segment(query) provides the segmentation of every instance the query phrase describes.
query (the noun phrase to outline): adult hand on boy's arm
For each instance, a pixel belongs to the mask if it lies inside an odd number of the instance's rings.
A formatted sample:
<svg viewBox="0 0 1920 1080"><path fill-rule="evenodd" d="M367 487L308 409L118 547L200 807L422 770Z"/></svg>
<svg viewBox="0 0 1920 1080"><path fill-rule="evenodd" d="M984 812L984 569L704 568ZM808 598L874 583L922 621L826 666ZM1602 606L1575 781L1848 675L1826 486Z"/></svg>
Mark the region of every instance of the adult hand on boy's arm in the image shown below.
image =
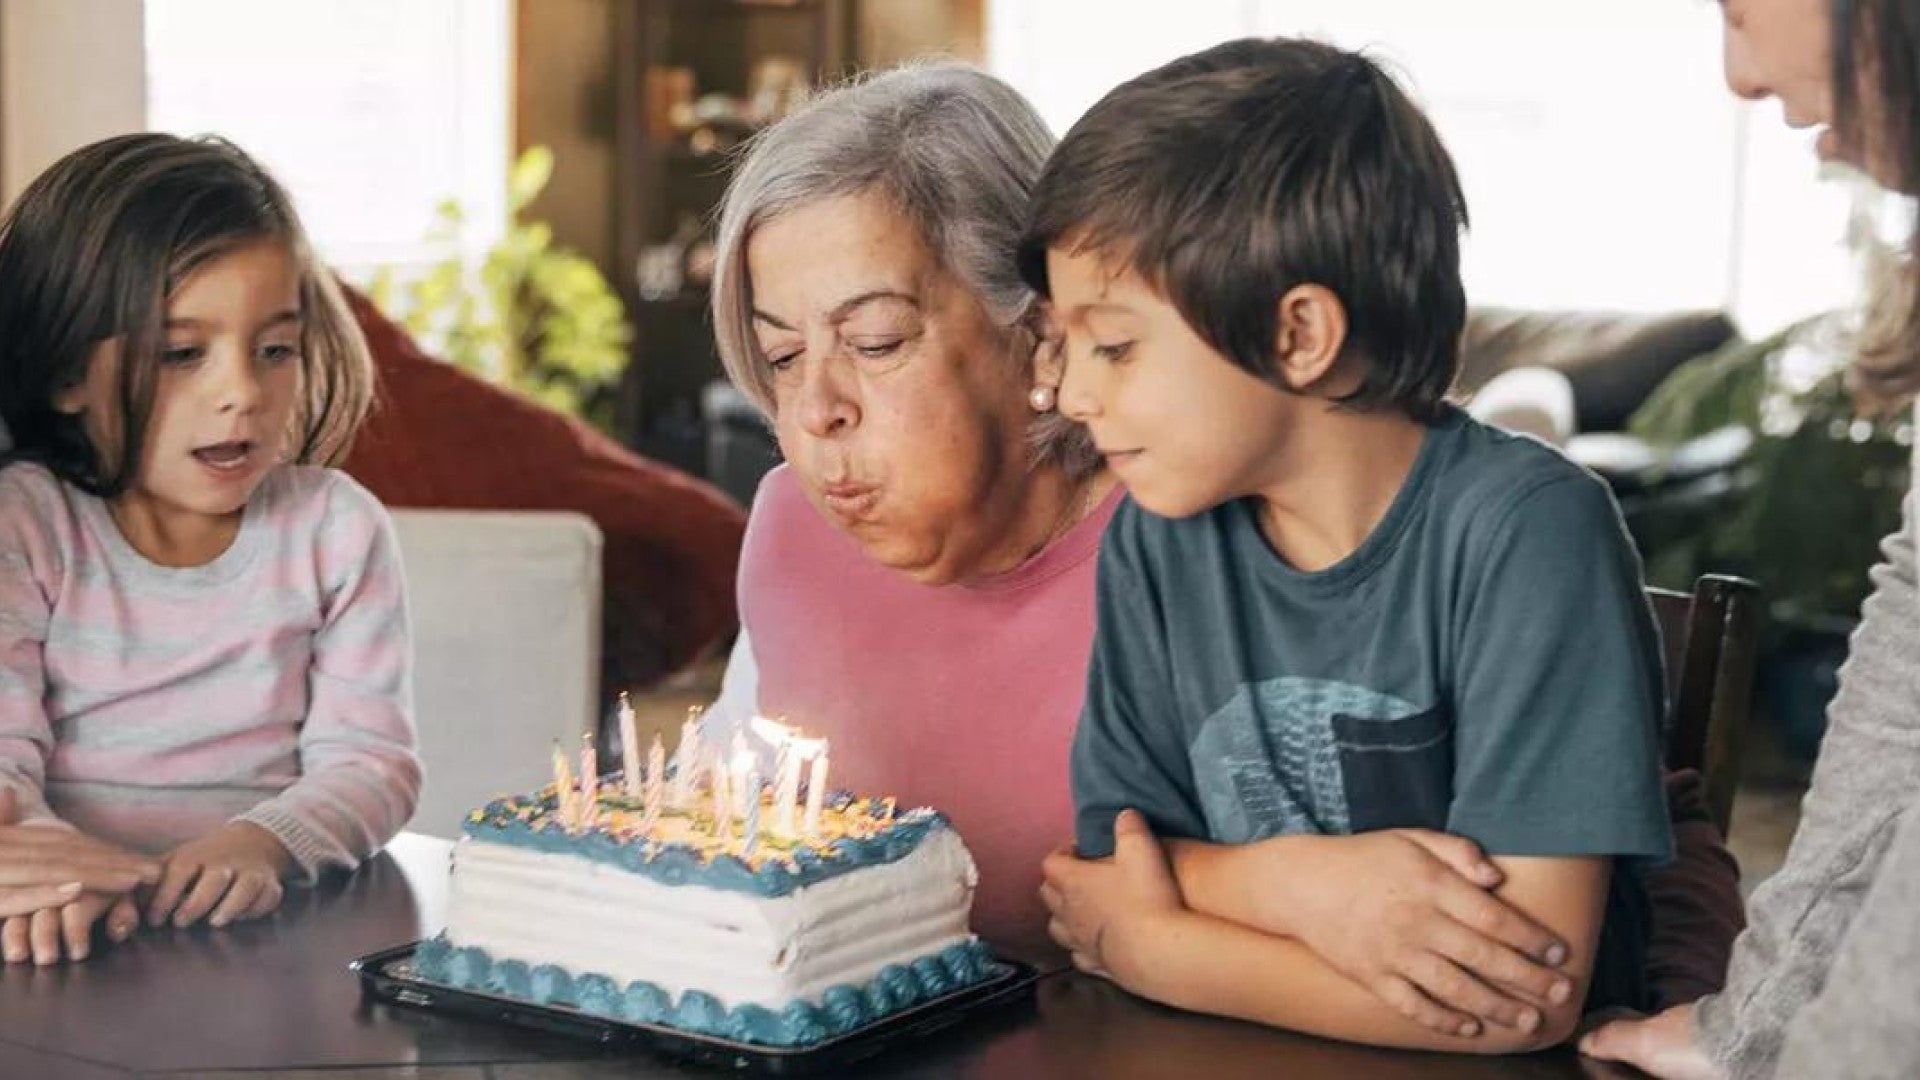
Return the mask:
<svg viewBox="0 0 1920 1080"><path fill-rule="evenodd" d="M1557 966L1566 960L1566 947L1555 935L1492 893L1505 878L1472 840L1427 830L1396 829L1351 836L1289 836L1237 846L1174 840L1167 845L1185 903L1195 911L1301 941L1335 969L1411 1020L1443 1034L1457 1033L1469 1020L1494 1023L1525 1032L1539 1029L1542 1009L1566 1002L1573 983Z"/></svg>
<svg viewBox="0 0 1920 1080"><path fill-rule="evenodd" d="M147 907L148 922L157 927L171 919L175 926L184 927L206 918L217 928L236 920L265 916L278 908L284 894L281 878L294 866L288 851L270 832L248 821L235 821L175 849L166 857L164 876Z"/></svg>
<svg viewBox="0 0 1920 1080"><path fill-rule="evenodd" d="M1132 992L1178 1007L1237 1017L1328 1037L1378 1045L1484 1053L1520 1052L1564 1041L1577 1023L1604 906L1610 863L1607 859L1507 859L1500 865L1509 882L1502 890L1516 906L1533 913L1571 945L1567 971L1574 985L1568 1001L1542 1010L1542 1025L1533 1033L1471 1024L1471 1034L1440 1034L1409 1021L1365 989L1341 975L1303 943L1193 911L1181 904L1159 846L1140 818L1129 813L1116 822L1115 857L1105 862L1082 861L1062 851L1047 860L1044 894L1053 913L1055 939L1074 952L1078 966L1108 975Z"/></svg>

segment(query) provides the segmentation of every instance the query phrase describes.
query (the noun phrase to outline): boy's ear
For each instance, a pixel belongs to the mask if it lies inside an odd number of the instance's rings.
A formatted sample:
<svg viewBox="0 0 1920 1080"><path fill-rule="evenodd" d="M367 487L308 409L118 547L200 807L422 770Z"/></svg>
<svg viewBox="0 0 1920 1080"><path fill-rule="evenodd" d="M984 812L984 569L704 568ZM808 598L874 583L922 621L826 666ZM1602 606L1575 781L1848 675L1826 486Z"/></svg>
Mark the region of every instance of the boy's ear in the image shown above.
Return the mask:
<svg viewBox="0 0 1920 1080"><path fill-rule="evenodd" d="M1344 305L1330 289L1317 284L1302 284L1291 289L1278 301L1275 331L1276 372L1285 387L1297 393L1309 393L1332 374L1344 350L1348 331L1348 321Z"/></svg>

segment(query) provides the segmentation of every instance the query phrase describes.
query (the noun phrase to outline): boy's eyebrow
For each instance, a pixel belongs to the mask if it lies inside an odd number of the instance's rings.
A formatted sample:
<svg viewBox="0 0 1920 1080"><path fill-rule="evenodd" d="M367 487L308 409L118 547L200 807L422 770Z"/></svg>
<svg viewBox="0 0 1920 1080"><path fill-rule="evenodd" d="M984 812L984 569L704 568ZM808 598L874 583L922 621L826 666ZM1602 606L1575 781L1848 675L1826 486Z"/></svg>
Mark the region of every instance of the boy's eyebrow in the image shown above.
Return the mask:
<svg viewBox="0 0 1920 1080"><path fill-rule="evenodd" d="M1138 314L1134 309L1122 303L1103 298L1063 308L1056 306L1054 310L1057 316L1073 320L1083 319L1090 315L1101 314L1112 314L1132 317Z"/></svg>
<svg viewBox="0 0 1920 1080"><path fill-rule="evenodd" d="M919 298L913 294L893 289L883 288L865 291L838 303L828 313L829 322L841 322L854 310L866 304L879 300L896 300L919 306ZM767 312L755 307L752 312L753 320L763 321L780 330L792 331L796 328Z"/></svg>

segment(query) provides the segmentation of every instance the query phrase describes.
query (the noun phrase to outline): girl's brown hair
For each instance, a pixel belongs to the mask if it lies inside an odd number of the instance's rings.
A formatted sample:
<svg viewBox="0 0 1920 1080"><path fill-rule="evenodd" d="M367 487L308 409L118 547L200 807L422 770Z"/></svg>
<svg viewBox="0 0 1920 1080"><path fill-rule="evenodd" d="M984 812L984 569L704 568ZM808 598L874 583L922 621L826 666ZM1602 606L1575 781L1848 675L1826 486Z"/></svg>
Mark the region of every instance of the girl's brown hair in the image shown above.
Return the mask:
<svg viewBox="0 0 1920 1080"><path fill-rule="evenodd" d="M154 398L168 299L198 268L238 247L265 239L283 243L301 270L302 398L295 410L294 461L330 465L343 457L372 403L374 380L368 348L331 275L318 266L286 191L257 162L226 140L145 133L109 138L73 152L35 179L0 224L0 421L13 437L0 462L37 461L67 482L105 499L124 493L137 477ZM116 451L112 460L91 442L81 419L56 409L55 397L85 380L90 356L107 341L120 346Z"/></svg>

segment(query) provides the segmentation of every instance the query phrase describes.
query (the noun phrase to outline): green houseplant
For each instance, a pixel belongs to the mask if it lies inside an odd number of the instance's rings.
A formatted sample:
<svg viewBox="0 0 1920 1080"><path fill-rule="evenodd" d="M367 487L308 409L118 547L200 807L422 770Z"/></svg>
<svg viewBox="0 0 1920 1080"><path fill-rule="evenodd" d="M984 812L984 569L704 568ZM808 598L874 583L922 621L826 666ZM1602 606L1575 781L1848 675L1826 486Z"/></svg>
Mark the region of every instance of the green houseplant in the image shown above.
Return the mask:
<svg viewBox="0 0 1920 1080"><path fill-rule="evenodd" d="M1748 434L1751 446L1711 512L1693 517L1681 533L1668 532L1644 550L1649 583L1683 590L1701 572L1735 573L1761 582L1770 605L1761 679L1769 710L1791 750L1806 758L1816 750L1851 628L1868 590L1880 539L1897 528L1910 468L1913 430L1905 412L1863 416L1847 383L1847 361L1856 337L1846 318L1836 313L1805 320L1758 342L1736 342L1683 366L1652 394L1630 423L1634 432L1656 446L1672 446L1734 426Z"/></svg>
<svg viewBox="0 0 1920 1080"><path fill-rule="evenodd" d="M614 426L614 389L628 361L632 330L620 298L590 259L556 244L548 224L524 220L525 209L550 181L555 159L546 147L528 148L512 166L508 180L508 228L475 268L462 255L458 241L468 215L456 201L446 199L437 208L426 238L441 256L422 273L404 277L392 267L380 269L368 287L374 302L449 362L563 412L582 417L611 433Z"/></svg>

